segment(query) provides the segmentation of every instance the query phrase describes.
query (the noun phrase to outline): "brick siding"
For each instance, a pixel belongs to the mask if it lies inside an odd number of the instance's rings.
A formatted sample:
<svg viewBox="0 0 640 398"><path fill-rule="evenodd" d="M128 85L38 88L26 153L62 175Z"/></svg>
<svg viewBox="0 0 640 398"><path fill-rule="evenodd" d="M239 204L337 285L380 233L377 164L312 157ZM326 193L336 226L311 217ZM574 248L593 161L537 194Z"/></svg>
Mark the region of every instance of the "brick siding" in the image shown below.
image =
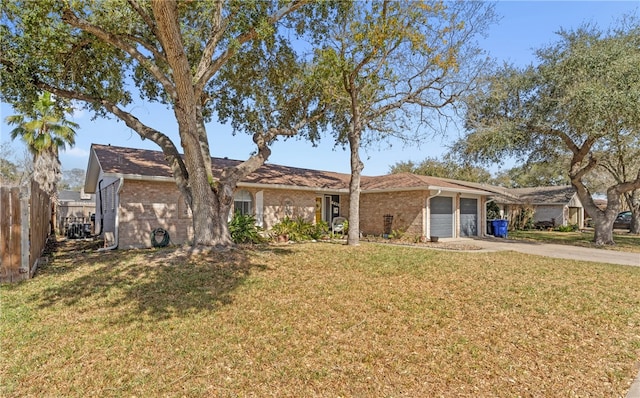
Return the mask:
<svg viewBox="0 0 640 398"><path fill-rule="evenodd" d="M398 230L410 235L422 236L425 213L424 215L424 206L429 193L428 191L410 191L406 192L366 193L361 194L360 207L360 228L362 233L366 235L379 235L383 234L384 222L384 215L389 214L393 216L392 230Z"/></svg>
<svg viewBox="0 0 640 398"><path fill-rule="evenodd" d="M172 244L182 244L193 240L192 215L174 183L126 180L120 192L119 221L119 248L151 247L151 231L158 227L166 229L170 235ZM405 192L361 193L360 210L360 231L366 235L383 235L384 216L388 214L393 216L392 230L398 230L412 236L420 236L424 234L424 226L427 215L425 204L431 192L427 191L403 191ZM238 190L247 190L251 195L255 214L256 193L263 192L263 227L268 230L287 216L292 218L301 217L310 222L315 222L315 208L316 198L325 196L312 191L246 188L239 187ZM349 201L347 195L340 195L340 216L348 218ZM455 199L457 215L455 224L456 236L459 230L459 213L458 209L459 194ZM478 216L478 230L483 227L482 215Z"/></svg>
<svg viewBox="0 0 640 398"><path fill-rule="evenodd" d="M120 194L118 247L123 249L130 248L151 247L151 232L156 228L163 228L169 232L172 244L185 244L193 239L192 215L174 182L159 182L126 180ZM267 230L280 221L288 214L291 218L301 217L310 222L315 222L315 199L323 195L310 191L304 191L246 188L241 187L237 190L247 190L251 195L255 214L256 198L256 192L263 191L263 227ZM342 195L340 205L340 214L348 217L348 204L347 197Z"/></svg>
<svg viewBox="0 0 640 398"><path fill-rule="evenodd" d="M193 232L191 214L174 182L157 182L126 180L120 192L119 221L119 234L118 238L119 248L151 247L151 232L156 228L162 228L168 230L172 244L182 244L193 239Z"/></svg>

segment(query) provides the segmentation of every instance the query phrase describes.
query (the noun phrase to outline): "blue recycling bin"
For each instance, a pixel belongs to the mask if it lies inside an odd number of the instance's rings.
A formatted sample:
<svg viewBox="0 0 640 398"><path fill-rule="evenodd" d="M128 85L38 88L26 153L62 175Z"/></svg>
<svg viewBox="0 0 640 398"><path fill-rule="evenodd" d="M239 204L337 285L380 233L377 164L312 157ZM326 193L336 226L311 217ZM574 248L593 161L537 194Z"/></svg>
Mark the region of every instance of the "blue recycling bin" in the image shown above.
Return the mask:
<svg viewBox="0 0 640 398"><path fill-rule="evenodd" d="M505 219L496 219L492 221L493 233L494 236L497 237L507 238L508 221Z"/></svg>

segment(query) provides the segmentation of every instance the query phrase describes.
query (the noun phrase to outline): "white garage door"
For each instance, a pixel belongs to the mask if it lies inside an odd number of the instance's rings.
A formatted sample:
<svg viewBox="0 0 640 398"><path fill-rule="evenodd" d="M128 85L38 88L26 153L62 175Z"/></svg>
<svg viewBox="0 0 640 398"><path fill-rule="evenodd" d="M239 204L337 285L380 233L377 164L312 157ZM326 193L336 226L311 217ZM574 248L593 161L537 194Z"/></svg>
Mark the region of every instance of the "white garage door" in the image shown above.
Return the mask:
<svg viewBox="0 0 640 398"><path fill-rule="evenodd" d="M451 197L435 197L430 199L430 236L435 236L444 238L453 236L453 203Z"/></svg>

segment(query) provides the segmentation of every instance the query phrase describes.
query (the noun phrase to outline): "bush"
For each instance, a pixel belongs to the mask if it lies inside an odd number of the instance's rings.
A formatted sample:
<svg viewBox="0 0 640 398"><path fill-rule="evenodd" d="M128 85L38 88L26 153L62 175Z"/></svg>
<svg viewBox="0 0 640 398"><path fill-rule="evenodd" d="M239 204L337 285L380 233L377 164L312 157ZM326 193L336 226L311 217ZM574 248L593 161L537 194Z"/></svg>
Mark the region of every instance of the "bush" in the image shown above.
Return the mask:
<svg viewBox="0 0 640 398"><path fill-rule="evenodd" d="M311 232L311 238L315 240L318 240L325 236L329 234L329 228L328 223L324 221L321 221L313 225L313 228Z"/></svg>
<svg viewBox="0 0 640 398"><path fill-rule="evenodd" d="M560 232L574 232L578 230L579 229L577 225L575 224L571 224L573 225L565 225L556 227L554 230Z"/></svg>
<svg viewBox="0 0 640 398"><path fill-rule="evenodd" d="M519 230L529 230L534 229L535 226L533 221L533 217L535 212L532 207L527 206L520 209L520 210L516 215L515 220L513 220L513 225L514 229Z"/></svg>
<svg viewBox="0 0 640 398"><path fill-rule="evenodd" d="M253 215L246 214L244 215L238 212L236 212L229 223L229 229L232 240L236 243L263 243L265 239L261 236L262 228L256 225L256 221Z"/></svg>
<svg viewBox="0 0 640 398"><path fill-rule="evenodd" d="M299 217L292 219L286 216L283 220L274 225L271 230L272 239L276 239L280 236L287 236L289 240L295 241L316 240L320 239L324 235L328 234L329 229L326 222L321 222L314 224L310 221L306 221L303 217Z"/></svg>

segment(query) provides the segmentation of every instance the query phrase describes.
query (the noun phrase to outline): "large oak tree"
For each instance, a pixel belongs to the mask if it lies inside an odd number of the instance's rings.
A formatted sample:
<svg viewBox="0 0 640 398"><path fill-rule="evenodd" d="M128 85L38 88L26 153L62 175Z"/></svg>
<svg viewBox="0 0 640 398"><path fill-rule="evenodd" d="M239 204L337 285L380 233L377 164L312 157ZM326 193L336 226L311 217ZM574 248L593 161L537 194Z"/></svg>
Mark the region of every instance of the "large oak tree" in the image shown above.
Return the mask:
<svg viewBox="0 0 640 398"><path fill-rule="evenodd" d="M288 40L305 27L305 22L312 17L305 0L244 2L240 1L113 0L61 1L15 1L2 2L0 54L1 99L12 104L29 102L39 90L47 90L60 97L81 101L98 116L115 116L145 139L155 142L162 150L173 172L177 186L193 212L194 246L228 247L233 245L228 230L227 220L237 182L261 166L270 154L269 146L278 135L292 135L304 124L305 112L299 107L304 101L287 101L279 97L273 104L285 106L297 104L294 113L283 109L273 125L262 125L259 130L251 131L256 147L253 155L236 167L225 169L219 178L214 178L211 168L210 145L216 145L215 134L209 135L205 125L214 114L227 81L217 79L223 69L232 70L227 76L248 85L254 84L251 73L244 77L241 69L232 67L248 60L263 67L288 67L279 62L262 63L261 55L276 59L291 52ZM177 120L180 142L173 142L167 133L142 122L133 112L132 104L137 95L143 100L166 104ZM227 107L228 115L242 114ZM236 105L243 106L243 99L235 98ZM272 90L265 90L264 95L272 95ZM297 62L292 56L286 61ZM289 99L297 94L288 92Z"/></svg>
<svg viewBox="0 0 640 398"><path fill-rule="evenodd" d="M603 160L602 154L616 153L622 148L618 142L637 142L640 134L640 67L640 27L637 22L630 19L622 22L618 28L605 33L594 27L586 26L576 30L559 32L559 42L537 51L539 64L521 69L505 66L487 78L486 86L468 99L467 127L468 135L456 145L459 152L488 162L500 162L510 155L533 161L546 160L553 161L566 153L571 157L566 172L581 201L594 220L596 228L594 240L595 244L613 244L612 227L621 204L621 195L640 188L640 168L626 175L626 179L616 181L607 188L607 208L601 211L594 203L587 178Z"/></svg>

